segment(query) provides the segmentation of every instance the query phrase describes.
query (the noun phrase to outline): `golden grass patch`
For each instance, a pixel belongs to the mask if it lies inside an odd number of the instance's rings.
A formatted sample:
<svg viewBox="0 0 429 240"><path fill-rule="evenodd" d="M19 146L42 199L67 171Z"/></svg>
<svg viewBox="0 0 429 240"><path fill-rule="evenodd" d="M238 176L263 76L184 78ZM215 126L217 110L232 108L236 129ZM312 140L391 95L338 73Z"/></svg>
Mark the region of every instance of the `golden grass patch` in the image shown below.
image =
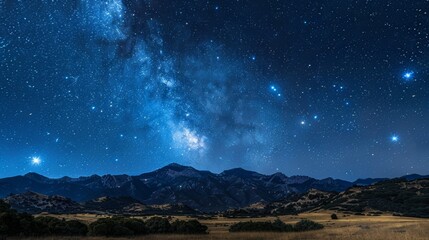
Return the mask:
<svg viewBox="0 0 429 240"><path fill-rule="evenodd" d="M150 240L195 240L199 239L210 240L238 240L242 239L257 240L303 240L318 239L337 240L341 239L354 240L418 240L429 239L429 219L414 218L390 216L386 215L380 216L365 216L345 215L341 213L337 213L339 220L332 220L330 216L332 212L320 212L316 213L306 213L295 216L280 216L279 218L286 223L295 223L302 219L309 219L323 224L326 227L322 230L308 232L278 233L263 232L259 233L228 233L229 226L237 222L244 221L273 221L277 217L249 218L229 218L217 217L213 219L205 220L198 220L203 224L207 225L210 233L206 235L178 235L174 234L156 235L148 235L132 238L137 240L141 239ZM88 223L102 217L106 217L106 215L82 214L56 215L56 217L68 219L76 219ZM46 239L64 239L74 240L81 239L100 240L104 238L80 238L76 237L66 238L51 237ZM191 218L183 216L173 216L173 219L191 219ZM111 239L130 239L128 238L108 238ZM140 218L149 218L147 217L137 217Z"/></svg>

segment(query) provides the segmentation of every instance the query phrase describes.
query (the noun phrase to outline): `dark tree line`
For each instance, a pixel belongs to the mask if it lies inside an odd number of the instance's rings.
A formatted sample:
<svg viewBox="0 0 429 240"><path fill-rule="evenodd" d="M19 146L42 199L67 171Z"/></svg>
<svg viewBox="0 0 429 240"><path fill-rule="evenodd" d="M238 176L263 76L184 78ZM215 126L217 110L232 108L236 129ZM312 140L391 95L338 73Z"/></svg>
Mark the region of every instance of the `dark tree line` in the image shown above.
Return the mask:
<svg viewBox="0 0 429 240"><path fill-rule="evenodd" d="M0 236L14 236L27 237L50 236L84 236L88 235L93 236L132 236L155 233L168 233L191 234L203 234L207 233L207 227L196 220L182 221L184 220L177 220L171 223L166 218L156 217L151 218L145 221L138 219L126 217L122 217L102 218L88 225L76 220L65 220L47 216L37 217L24 213L19 213L11 208L8 204L0 200Z"/></svg>
<svg viewBox="0 0 429 240"><path fill-rule="evenodd" d="M111 218L105 218L99 219L89 225L89 235L94 236L130 236L148 234L179 233L177 234L207 234L207 227L196 220L182 221L184 220L177 220L171 223L166 218L156 217L151 218L145 221L139 219L119 217L115 217Z"/></svg>
<svg viewBox="0 0 429 240"><path fill-rule="evenodd" d="M32 215L25 213L20 213L10 208L10 206L2 201L0 201L0 236L43 236L50 235L73 236L83 236L87 234L88 230L87 225L75 220L62 220L52 217L33 217Z"/></svg>
<svg viewBox="0 0 429 240"><path fill-rule="evenodd" d="M255 222L251 221L245 222L241 222L231 225L229 231L232 232L289 232L298 232L316 230L323 229L324 227L323 225L306 219L300 221L293 225L291 224L287 224L278 219L273 222L269 221L263 222Z"/></svg>

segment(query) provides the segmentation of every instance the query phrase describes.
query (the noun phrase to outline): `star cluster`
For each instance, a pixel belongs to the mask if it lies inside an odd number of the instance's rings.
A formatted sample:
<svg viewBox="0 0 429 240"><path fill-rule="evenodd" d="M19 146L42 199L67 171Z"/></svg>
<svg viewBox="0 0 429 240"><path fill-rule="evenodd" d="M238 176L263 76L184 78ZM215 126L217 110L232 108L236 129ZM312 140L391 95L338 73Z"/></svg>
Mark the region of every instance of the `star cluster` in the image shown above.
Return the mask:
<svg viewBox="0 0 429 240"><path fill-rule="evenodd" d="M429 169L429 100L428 87L429 33L427 0L405 1L319 1L315 0L269 1L164 1L142 0L77 0L41 1L0 1L0 163L0 177L36 171L52 176L116 173L138 174L174 162L219 172L227 168L241 167L266 173L281 171L289 175L346 178L396 176L414 172L428 173Z"/></svg>

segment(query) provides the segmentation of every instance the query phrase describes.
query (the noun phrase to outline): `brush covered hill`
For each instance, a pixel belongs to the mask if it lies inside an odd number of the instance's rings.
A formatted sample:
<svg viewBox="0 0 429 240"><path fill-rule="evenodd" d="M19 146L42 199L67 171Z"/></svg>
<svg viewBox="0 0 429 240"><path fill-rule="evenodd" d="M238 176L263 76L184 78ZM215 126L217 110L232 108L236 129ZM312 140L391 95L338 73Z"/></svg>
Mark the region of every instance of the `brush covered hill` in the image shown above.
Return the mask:
<svg viewBox="0 0 429 240"><path fill-rule="evenodd" d="M29 191L21 194L14 194L7 197L3 200L11 206L12 208L21 212L34 213L46 212L53 213L79 213L84 212L84 207L78 203L71 200L62 196L55 195L53 196L49 196Z"/></svg>
<svg viewBox="0 0 429 240"><path fill-rule="evenodd" d="M331 198L328 204L323 205L324 209L353 212L360 213L368 211L377 211L388 212L400 215L418 217L429 217L429 179L421 179L410 181L406 179L394 179L381 182L365 187L353 187L341 193L337 194Z"/></svg>
<svg viewBox="0 0 429 240"><path fill-rule="evenodd" d="M308 193L291 195L281 201L265 203L254 204L244 208L236 209L231 209L223 213L227 217L249 216L253 217L260 216L298 214L303 212L307 212L323 210L329 210L355 214L375 214L388 213L396 215L429 218L429 179L419 179L410 181L404 177L396 179L379 182L369 186L354 186L341 193L320 191L312 188Z"/></svg>
<svg viewBox="0 0 429 240"><path fill-rule="evenodd" d="M328 192L322 191L315 189L310 189L307 193L301 194L293 194L284 199L283 200L269 203L265 203L261 202L256 204L253 204L247 207L238 209L230 209L224 212L224 216L229 217L249 216L254 217L266 216L275 215L273 216L282 215L291 215L298 214L304 212L317 210L322 208L325 204L329 204L334 197L338 194L334 192Z"/></svg>
<svg viewBox="0 0 429 240"><path fill-rule="evenodd" d="M146 205L133 198L127 197L102 197L82 203L78 203L68 198L56 195L50 196L29 191L24 193L10 195L2 200L19 212L23 212L33 214L45 213L60 214L83 213L110 214L135 215L195 215L200 213L183 204Z"/></svg>

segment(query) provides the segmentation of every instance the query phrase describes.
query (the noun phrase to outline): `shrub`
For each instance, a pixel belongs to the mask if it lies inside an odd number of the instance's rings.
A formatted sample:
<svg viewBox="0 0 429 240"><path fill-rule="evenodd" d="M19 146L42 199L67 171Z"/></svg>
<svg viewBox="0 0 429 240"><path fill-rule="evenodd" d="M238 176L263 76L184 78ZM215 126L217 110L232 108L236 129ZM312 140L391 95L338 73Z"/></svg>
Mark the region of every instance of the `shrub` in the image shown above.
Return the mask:
<svg viewBox="0 0 429 240"><path fill-rule="evenodd" d="M47 227L35 221L33 216L25 213L18 213L10 208L10 205L0 200L0 236L39 236L43 235L47 233Z"/></svg>
<svg viewBox="0 0 429 240"><path fill-rule="evenodd" d="M65 233L66 235L75 236L83 236L87 235L88 231L88 226L85 224L77 220L70 220L65 222L66 224L66 229Z"/></svg>
<svg viewBox="0 0 429 240"><path fill-rule="evenodd" d="M317 230L325 227L321 224L317 223L310 220L302 220L294 225L286 224L278 219L273 222L251 222L253 221L245 222L241 222L231 225L229 232L264 232L262 231L280 232L304 231Z"/></svg>
<svg viewBox="0 0 429 240"><path fill-rule="evenodd" d="M5 212L10 210L10 205L1 200L0 201L0 213Z"/></svg>
<svg viewBox="0 0 429 240"><path fill-rule="evenodd" d="M52 235L69 236L83 236L87 234L88 230L88 229L87 225L80 222L76 220L65 221L65 219L61 220L57 218L46 216L42 217L38 217L34 220L40 224L46 226L47 230L47 233Z"/></svg>
<svg viewBox="0 0 429 240"><path fill-rule="evenodd" d="M153 217L151 218L145 222L145 224L147 228L149 233L169 233L171 229L171 225L168 219L159 217Z"/></svg>
<svg viewBox="0 0 429 240"><path fill-rule="evenodd" d="M9 205L2 201L0 201L0 236L34 236L53 235L82 236L87 234L88 230L86 225L76 220L67 221L58 219L53 217L41 217L35 218L31 215L24 213L18 213L14 210L11 209Z"/></svg>
<svg viewBox="0 0 429 240"><path fill-rule="evenodd" d="M131 218L123 218L119 220L119 221L121 225L129 229L133 232L134 235L138 235L147 234L148 232L148 230L145 224L142 220Z"/></svg>
<svg viewBox="0 0 429 240"><path fill-rule="evenodd" d="M201 224L199 221L195 220L184 221L182 220L177 220L171 224L171 232L175 233L186 234L203 234L207 233L207 226Z"/></svg>
<svg viewBox="0 0 429 240"><path fill-rule="evenodd" d="M0 235L5 235L9 236L18 235L20 232L20 221L17 214L11 211L8 211L0 213Z"/></svg>
<svg viewBox="0 0 429 240"><path fill-rule="evenodd" d="M147 233L145 225L143 221L136 219L117 217L112 218L105 218L99 219L89 225L89 234L92 236L107 236L105 237L114 236L128 236L139 235Z"/></svg>
<svg viewBox="0 0 429 240"><path fill-rule="evenodd" d="M207 233L207 226L205 226L196 220L185 221L177 220L171 225L167 218L153 217L145 222L139 219L120 217L116 217L112 218L105 218L99 219L89 225L89 235L94 236L104 236L108 237L131 236L140 235L150 233L170 233L193 234L200 234Z"/></svg>
<svg viewBox="0 0 429 240"><path fill-rule="evenodd" d="M89 225L89 235L94 236L114 236L113 227L114 229L115 224L113 220L109 218L102 218L100 219L99 219Z"/></svg>
<svg viewBox="0 0 429 240"><path fill-rule="evenodd" d="M339 218L338 217L334 212L331 216L331 219L335 220Z"/></svg>
<svg viewBox="0 0 429 240"><path fill-rule="evenodd" d="M324 227L323 225L310 220L305 219L298 222L294 225L294 230L299 232L303 231L307 231L323 229Z"/></svg>
<svg viewBox="0 0 429 240"><path fill-rule="evenodd" d="M21 230L21 235L28 236L40 236L45 235L49 233L48 228L47 226L36 221L35 222L35 218L31 215L26 213L20 213L19 212L18 217L20 220L20 224L19 226Z"/></svg>
<svg viewBox="0 0 429 240"><path fill-rule="evenodd" d="M284 232L291 232L295 229L293 229L293 225L290 224L286 224L279 219L276 219L272 224L274 228L275 229L279 229L279 231Z"/></svg>
<svg viewBox="0 0 429 240"><path fill-rule="evenodd" d="M231 232L259 232L263 231L278 232L288 232L293 231L293 226L289 224L285 224L285 223L278 219L276 221L272 222L251 222L253 221L245 222L240 222L232 225L229 230Z"/></svg>

